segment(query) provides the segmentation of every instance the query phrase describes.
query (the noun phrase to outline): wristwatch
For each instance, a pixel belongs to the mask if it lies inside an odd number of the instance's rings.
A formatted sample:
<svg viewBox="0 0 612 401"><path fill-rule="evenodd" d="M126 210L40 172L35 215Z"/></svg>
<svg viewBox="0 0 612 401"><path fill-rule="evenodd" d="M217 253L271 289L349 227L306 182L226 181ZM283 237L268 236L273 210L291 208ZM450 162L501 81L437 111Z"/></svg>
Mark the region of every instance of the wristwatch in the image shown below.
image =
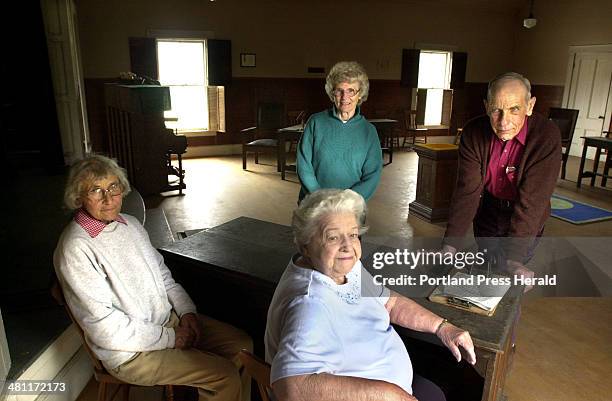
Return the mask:
<svg viewBox="0 0 612 401"><path fill-rule="evenodd" d="M438 336L439 332L444 325L449 323L447 319L445 317L440 324L437 327L435 331L435 335Z"/></svg>

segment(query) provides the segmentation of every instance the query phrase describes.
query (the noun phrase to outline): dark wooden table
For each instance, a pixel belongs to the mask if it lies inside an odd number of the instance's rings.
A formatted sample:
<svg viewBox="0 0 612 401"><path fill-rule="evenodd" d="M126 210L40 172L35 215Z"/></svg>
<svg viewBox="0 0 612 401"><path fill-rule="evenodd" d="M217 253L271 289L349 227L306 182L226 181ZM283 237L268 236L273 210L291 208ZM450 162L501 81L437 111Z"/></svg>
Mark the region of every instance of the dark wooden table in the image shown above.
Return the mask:
<svg viewBox="0 0 612 401"><path fill-rule="evenodd" d="M612 150L612 139L605 137L595 137L583 136L584 141L583 150L578 173L577 184L578 189L581 185L582 178L591 178L590 186L594 186L596 177L600 176L602 177L601 186L605 187L608 178L612 178L609 174L610 165L612 164L610 153ZM593 171L584 171L585 162L586 160L587 150L589 146L596 147L596 154L593 163ZM602 149L607 149L607 155L604 167L603 173L598 173L598 167Z"/></svg>
<svg viewBox="0 0 612 401"><path fill-rule="evenodd" d="M290 227L245 217L240 217L219 226L208 229L166 246L159 248L176 280L182 284L197 304L200 311L243 328L254 337L256 353L263 355L263 341L267 311L276 286L291 257L296 251ZM470 331L475 343L477 363L474 369L483 379L482 400L501 400L507 367L509 363L512 333L515 327L522 290L514 286L501 301L493 317L487 317L439 304L432 303L425 298L416 298L415 301L457 325ZM421 341L441 347L440 341L433 335L396 327L404 341ZM369 244L366 237L362 245L364 266L372 266L368 261L374 251L382 249L379 245Z"/></svg>

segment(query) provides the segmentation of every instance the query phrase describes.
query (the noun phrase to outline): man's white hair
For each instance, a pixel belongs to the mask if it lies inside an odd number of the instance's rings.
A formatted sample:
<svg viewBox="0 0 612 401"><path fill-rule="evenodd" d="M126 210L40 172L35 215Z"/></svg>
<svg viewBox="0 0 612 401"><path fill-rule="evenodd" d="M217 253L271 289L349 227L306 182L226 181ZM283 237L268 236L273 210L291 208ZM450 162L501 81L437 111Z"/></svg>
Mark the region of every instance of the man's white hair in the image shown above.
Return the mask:
<svg viewBox="0 0 612 401"><path fill-rule="evenodd" d="M489 82L488 86L487 95L487 104L490 104L498 88L504 83L510 81L518 81L525 87L526 91L526 103L531 99L531 85L529 80L522 75L518 73L514 72L507 72L499 75Z"/></svg>

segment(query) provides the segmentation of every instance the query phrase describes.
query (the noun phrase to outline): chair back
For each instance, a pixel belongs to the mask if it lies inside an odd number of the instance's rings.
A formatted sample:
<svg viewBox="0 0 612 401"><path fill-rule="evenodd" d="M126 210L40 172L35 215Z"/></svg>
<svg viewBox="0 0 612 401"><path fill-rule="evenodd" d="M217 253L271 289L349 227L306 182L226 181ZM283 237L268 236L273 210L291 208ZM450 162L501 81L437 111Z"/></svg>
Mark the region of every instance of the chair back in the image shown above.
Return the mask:
<svg viewBox="0 0 612 401"><path fill-rule="evenodd" d="M555 108L550 108L548 118L556 124L559 128L561 135L562 146L566 147L571 144L577 121L579 112L580 111L575 109Z"/></svg>
<svg viewBox="0 0 612 401"><path fill-rule="evenodd" d="M305 110L289 110L287 113L287 125L291 126L294 125L304 125L304 124L306 120L306 114Z"/></svg>
<svg viewBox="0 0 612 401"><path fill-rule="evenodd" d="M464 128L458 128L456 132L454 141L454 145L459 145L460 143L461 137L463 129Z"/></svg>
<svg viewBox="0 0 612 401"><path fill-rule="evenodd" d="M262 102L258 104L257 117L257 124L258 129L269 130L275 130L284 127L286 123L285 120L285 106L281 103Z"/></svg>
<svg viewBox="0 0 612 401"><path fill-rule="evenodd" d="M377 109L375 110L374 111L374 118L381 119L386 118L390 118L390 114L388 110L384 109Z"/></svg>
<svg viewBox="0 0 612 401"><path fill-rule="evenodd" d="M417 128L416 119L416 110L404 110L404 124L406 129L409 130L413 129L412 130Z"/></svg>
<svg viewBox="0 0 612 401"><path fill-rule="evenodd" d="M248 375L249 375L256 381L261 397L263 401L271 401L272 389L270 385L270 365L260 358L244 349L239 352L239 357Z"/></svg>

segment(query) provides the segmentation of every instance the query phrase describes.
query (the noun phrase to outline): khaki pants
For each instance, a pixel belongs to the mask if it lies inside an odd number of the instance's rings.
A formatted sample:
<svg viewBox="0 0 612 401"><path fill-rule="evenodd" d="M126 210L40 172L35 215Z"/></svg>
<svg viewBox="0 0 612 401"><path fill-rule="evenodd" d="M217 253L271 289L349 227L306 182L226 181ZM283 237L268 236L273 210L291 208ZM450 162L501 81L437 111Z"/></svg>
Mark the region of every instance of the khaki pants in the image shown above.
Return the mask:
<svg viewBox="0 0 612 401"><path fill-rule="evenodd" d="M252 339L243 331L232 326L203 315L197 314L203 325L203 338L197 346L188 350L170 349L154 351L140 352L135 357L116 368L109 371L112 375L128 383L147 386L172 384L198 387L199 401L250 401L250 378L244 371L238 357L238 352L242 349L253 350ZM173 311L171 317L165 327L176 327L179 323L179 319Z"/></svg>

